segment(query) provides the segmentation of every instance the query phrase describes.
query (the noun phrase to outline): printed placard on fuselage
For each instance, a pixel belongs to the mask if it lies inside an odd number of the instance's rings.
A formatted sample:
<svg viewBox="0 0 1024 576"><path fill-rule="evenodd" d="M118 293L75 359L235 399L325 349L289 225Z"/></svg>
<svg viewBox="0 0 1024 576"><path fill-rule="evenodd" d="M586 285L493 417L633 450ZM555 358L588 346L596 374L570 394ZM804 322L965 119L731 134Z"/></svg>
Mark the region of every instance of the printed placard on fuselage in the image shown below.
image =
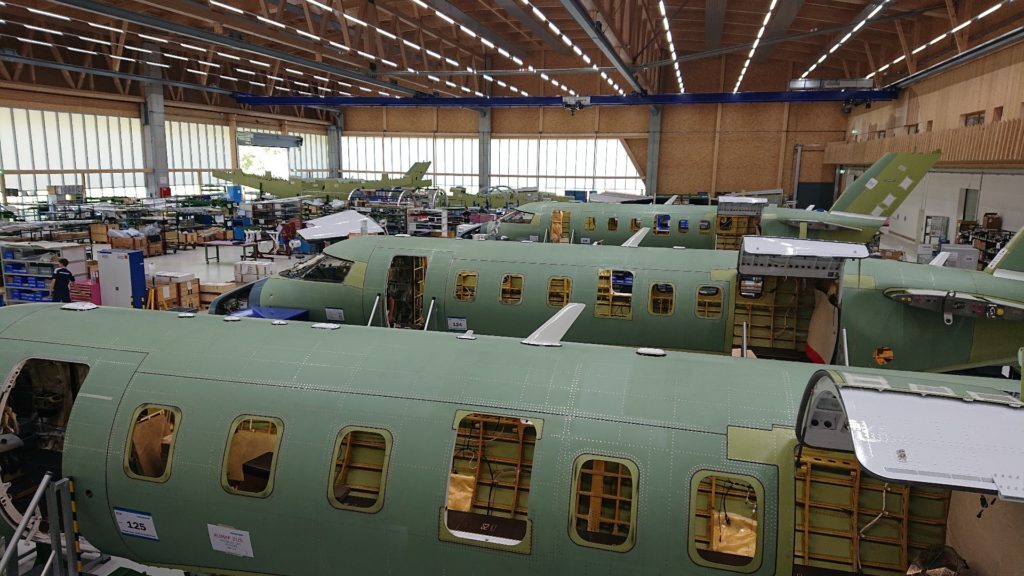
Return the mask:
<svg viewBox="0 0 1024 576"><path fill-rule="evenodd" d="M447 319L447 327L449 331L456 331L465 332L468 328L468 322L467 318L463 317L453 317L449 316Z"/></svg>
<svg viewBox="0 0 1024 576"><path fill-rule="evenodd" d="M211 545L214 550L223 552L231 555L250 558L254 557L250 536L249 532L228 527L216 525L208 524L208 531Z"/></svg>
<svg viewBox="0 0 1024 576"><path fill-rule="evenodd" d="M345 322L345 316L344 309L336 308L325 308L325 316L328 321L339 322Z"/></svg>
<svg viewBox="0 0 1024 576"><path fill-rule="evenodd" d="M120 532L125 535L151 540L159 541L152 515L150 513L139 511L114 507L114 513Z"/></svg>

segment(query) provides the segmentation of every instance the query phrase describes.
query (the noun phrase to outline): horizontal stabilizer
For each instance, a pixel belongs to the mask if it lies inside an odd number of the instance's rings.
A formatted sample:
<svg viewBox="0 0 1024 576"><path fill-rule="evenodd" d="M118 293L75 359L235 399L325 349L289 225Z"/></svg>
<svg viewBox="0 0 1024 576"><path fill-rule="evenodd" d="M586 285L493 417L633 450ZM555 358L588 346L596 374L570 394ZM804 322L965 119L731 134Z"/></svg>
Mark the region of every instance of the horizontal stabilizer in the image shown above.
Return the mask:
<svg viewBox="0 0 1024 576"><path fill-rule="evenodd" d="M787 225L798 229L802 224L806 224L809 230L845 231L861 232L863 229L859 227L815 220L785 219L780 221Z"/></svg>
<svg viewBox="0 0 1024 576"><path fill-rule="evenodd" d="M985 271L997 277L1008 278L1018 280L1024 280L1024 239L1024 235L1018 233L1003 247L993 259Z"/></svg>
<svg viewBox="0 0 1024 576"><path fill-rule="evenodd" d="M930 266L943 267L949 258L951 254L950 252L941 252L933 258L929 263Z"/></svg>

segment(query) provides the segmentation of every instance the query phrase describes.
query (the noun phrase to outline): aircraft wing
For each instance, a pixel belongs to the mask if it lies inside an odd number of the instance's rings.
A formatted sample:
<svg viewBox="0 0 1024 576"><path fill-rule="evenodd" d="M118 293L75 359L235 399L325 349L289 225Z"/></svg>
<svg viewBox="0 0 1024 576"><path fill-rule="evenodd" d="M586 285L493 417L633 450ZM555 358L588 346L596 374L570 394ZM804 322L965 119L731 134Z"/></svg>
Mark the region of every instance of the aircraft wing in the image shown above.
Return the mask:
<svg viewBox="0 0 1024 576"><path fill-rule="evenodd" d="M1024 321L1024 302L1015 301L961 292L950 292L932 289L898 288L889 288L883 292L885 296L895 301L909 306L934 312L942 315L946 325L952 324L953 316L994 319L1014 321Z"/></svg>
<svg viewBox="0 0 1024 576"><path fill-rule="evenodd" d="M334 239L347 237L352 233L361 232L362 222L366 221L368 234L384 234L383 228L367 216L353 210L344 211L305 222L307 227L299 230L299 235L308 241Z"/></svg>
<svg viewBox="0 0 1024 576"><path fill-rule="evenodd" d="M847 231L861 232L863 229L859 227L823 221L815 220L789 219L785 219L780 221L787 225L795 228L799 228L801 224L806 223L809 230Z"/></svg>

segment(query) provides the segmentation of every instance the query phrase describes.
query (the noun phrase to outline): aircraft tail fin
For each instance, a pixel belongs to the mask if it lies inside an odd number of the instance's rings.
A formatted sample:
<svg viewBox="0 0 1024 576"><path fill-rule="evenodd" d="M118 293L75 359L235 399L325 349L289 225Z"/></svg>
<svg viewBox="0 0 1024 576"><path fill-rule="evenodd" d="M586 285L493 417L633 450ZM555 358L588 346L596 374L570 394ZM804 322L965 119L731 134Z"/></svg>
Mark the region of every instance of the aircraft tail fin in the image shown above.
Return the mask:
<svg viewBox="0 0 1024 576"><path fill-rule="evenodd" d="M995 276L1020 280L1024 280L1024 234L1018 232L998 253L992 260L989 265L985 268L985 272Z"/></svg>
<svg viewBox="0 0 1024 576"><path fill-rule="evenodd" d="M832 213L842 212L888 218L893 214L919 183L939 158L941 153L936 151L929 153L887 153L844 190L831 209Z"/></svg>
<svg viewBox="0 0 1024 576"><path fill-rule="evenodd" d="M406 179L410 179L413 181L417 181L423 179L431 164L431 162L415 162L404 175Z"/></svg>

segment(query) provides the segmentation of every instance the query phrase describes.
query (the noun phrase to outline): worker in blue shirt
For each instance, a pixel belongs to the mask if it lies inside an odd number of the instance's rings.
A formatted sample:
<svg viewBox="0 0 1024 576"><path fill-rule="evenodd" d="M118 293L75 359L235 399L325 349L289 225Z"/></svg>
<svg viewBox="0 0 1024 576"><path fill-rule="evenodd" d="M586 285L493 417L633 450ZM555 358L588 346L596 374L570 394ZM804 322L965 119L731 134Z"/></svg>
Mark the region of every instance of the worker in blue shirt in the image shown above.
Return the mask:
<svg viewBox="0 0 1024 576"><path fill-rule="evenodd" d="M67 267L69 262L64 257L58 260L59 265L54 271L52 275L51 294L53 302L71 302L70 289L70 285L74 280L74 275Z"/></svg>

